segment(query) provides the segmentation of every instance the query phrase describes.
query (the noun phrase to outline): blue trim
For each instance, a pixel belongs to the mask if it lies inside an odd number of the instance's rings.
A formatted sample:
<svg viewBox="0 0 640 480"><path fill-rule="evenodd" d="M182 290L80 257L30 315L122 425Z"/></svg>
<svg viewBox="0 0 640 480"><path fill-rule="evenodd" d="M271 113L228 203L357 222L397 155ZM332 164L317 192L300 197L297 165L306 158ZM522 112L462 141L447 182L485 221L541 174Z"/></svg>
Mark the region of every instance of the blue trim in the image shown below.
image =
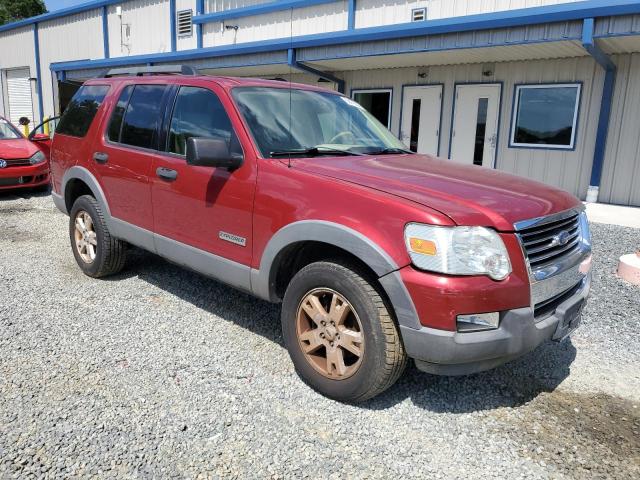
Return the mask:
<svg viewBox="0 0 640 480"><path fill-rule="evenodd" d="M108 8L105 4L102 8L102 23L103 45L103 50L104 58L106 59L110 57L109 42L108 18Z"/></svg>
<svg viewBox="0 0 640 480"><path fill-rule="evenodd" d="M504 81L488 81L484 82L458 82L454 83L453 94L453 98L451 116L450 130L448 150L448 158L451 159L452 139L454 124L456 101L456 94L458 86L473 85L500 85L500 91L498 109L498 119L496 129L496 141L495 154L492 168L496 169L497 161L497 157L499 146L502 115L501 116L504 85Z"/></svg>
<svg viewBox="0 0 640 480"><path fill-rule="evenodd" d="M202 23L197 23L196 20L199 16L203 14L205 9L204 4L204 0L196 0L196 16L192 17L192 21L196 26L196 35L197 49L203 49L203 27Z"/></svg>
<svg viewBox="0 0 640 480"><path fill-rule="evenodd" d="M296 53L294 48L288 49L287 58L288 58L287 62L290 67L315 75L330 81L336 83L338 87L338 91L341 93L345 93L345 81L331 74L321 71L298 62L296 58Z"/></svg>
<svg viewBox="0 0 640 480"><path fill-rule="evenodd" d="M405 88L416 87L424 87L439 86L441 87L440 110L440 114L438 132L438 142L436 156L440 156L442 132L443 113L444 107L445 83L426 83L422 84L403 84L401 87L401 96L399 118L398 133L397 138L402 141L401 135L402 131L402 117L404 106L404 94Z"/></svg>
<svg viewBox="0 0 640 480"><path fill-rule="evenodd" d="M204 14L204 10L200 11L193 19L194 24L202 24L223 21L227 19L234 19L260 15L274 12L306 7L321 4L334 3L339 0L279 0L275 1L251 6L224 10L223 11Z"/></svg>
<svg viewBox="0 0 640 480"><path fill-rule="evenodd" d="M570 152L576 150L578 142L578 135L582 102L582 94L584 90L584 85L582 81L571 80L564 82L552 82L530 83L514 84L511 108L512 112L510 122L508 144L508 148L513 149L521 149L540 150L564 152ZM517 96L518 87L554 86L556 85L579 86L577 102L577 110L574 128L573 145L570 147L558 146L560 147L552 147L541 144L540 146L530 145L517 145L513 144L515 117L518 111L519 99Z"/></svg>
<svg viewBox="0 0 640 480"><path fill-rule="evenodd" d="M175 52L177 49L177 43L176 20L177 22L176 13L176 0L170 0L169 17L170 15L170 26L171 48L171 52Z"/></svg>
<svg viewBox="0 0 640 480"><path fill-rule="evenodd" d="M356 0L348 0L348 30L354 30L355 28L356 6Z"/></svg>
<svg viewBox="0 0 640 480"><path fill-rule="evenodd" d="M594 18L589 18L584 20L583 27L583 36L582 40L584 48L605 71L605 75L596 136L590 181L590 186L599 187L601 182L608 133L610 122L611 108L613 100L615 83L617 74L617 67L611 60L597 45L593 35L594 29Z"/></svg>
<svg viewBox="0 0 640 480"><path fill-rule="evenodd" d="M387 129L391 131L393 109L394 91L394 87L370 87L368 88L353 88L350 90L349 97L350 98L355 101L354 94L360 92L386 92L390 93L389 104L388 124Z"/></svg>
<svg viewBox="0 0 640 480"><path fill-rule="evenodd" d="M36 73L37 91L40 123L42 123L44 118L43 107L42 80L41 70L40 63L40 49L39 42L38 23L34 23L33 26L34 42Z"/></svg>

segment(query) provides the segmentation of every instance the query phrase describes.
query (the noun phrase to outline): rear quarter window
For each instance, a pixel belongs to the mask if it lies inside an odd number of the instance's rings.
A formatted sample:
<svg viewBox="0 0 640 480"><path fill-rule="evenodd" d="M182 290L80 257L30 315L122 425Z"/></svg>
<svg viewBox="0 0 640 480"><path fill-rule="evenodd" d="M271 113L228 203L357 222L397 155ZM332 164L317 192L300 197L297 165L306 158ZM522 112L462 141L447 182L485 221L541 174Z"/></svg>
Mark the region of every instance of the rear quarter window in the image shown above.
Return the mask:
<svg viewBox="0 0 640 480"><path fill-rule="evenodd" d="M84 137L87 133L95 116L109 89L108 85L85 85L80 88L73 97L62 116L54 133L78 137Z"/></svg>

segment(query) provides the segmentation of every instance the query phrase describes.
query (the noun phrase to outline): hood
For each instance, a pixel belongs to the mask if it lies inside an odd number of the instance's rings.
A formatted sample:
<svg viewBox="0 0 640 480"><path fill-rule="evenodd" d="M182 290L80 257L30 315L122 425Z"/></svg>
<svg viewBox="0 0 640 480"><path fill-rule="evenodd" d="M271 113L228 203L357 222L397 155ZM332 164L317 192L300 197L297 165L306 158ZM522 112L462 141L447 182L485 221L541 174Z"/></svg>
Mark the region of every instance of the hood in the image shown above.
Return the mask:
<svg viewBox="0 0 640 480"><path fill-rule="evenodd" d="M36 146L26 138L20 139L0 140L0 158L5 159L18 159L29 158L39 150L37 146Z"/></svg>
<svg viewBox="0 0 640 480"><path fill-rule="evenodd" d="M318 157L295 160L294 167L313 173L338 179L392 194L436 210L446 215L459 225L490 226L502 231L512 231L515 222L543 216L562 211L580 205L579 200L565 191L534 181L488 168L462 164L425 155L385 155L377 157L351 156L345 157Z"/></svg>

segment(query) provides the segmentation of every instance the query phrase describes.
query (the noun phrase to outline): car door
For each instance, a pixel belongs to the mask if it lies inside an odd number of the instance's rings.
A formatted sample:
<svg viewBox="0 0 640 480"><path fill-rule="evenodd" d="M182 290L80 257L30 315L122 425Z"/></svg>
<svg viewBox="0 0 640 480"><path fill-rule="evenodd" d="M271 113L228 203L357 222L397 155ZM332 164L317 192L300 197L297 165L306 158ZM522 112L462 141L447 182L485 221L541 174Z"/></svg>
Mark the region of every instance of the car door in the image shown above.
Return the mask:
<svg viewBox="0 0 640 480"><path fill-rule="evenodd" d="M104 131L92 154L92 160L106 196L111 216L130 225L119 225L124 228L133 225L149 231L148 239L152 239L153 217L151 201L150 174L154 160L158 155L159 130L162 120L163 106L166 102L170 88L162 84L150 84L131 83L123 85ZM149 248L148 240L141 245Z"/></svg>
<svg viewBox="0 0 640 480"><path fill-rule="evenodd" d="M163 134L166 141L164 154L156 157L153 166L152 195L156 248L160 254L180 263L202 271L217 270L209 273L232 284L245 287L248 280L248 267L251 261L252 243L252 214L256 175L255 157L246 145L243 166L233 171L222 168L187 165L186 160L186 142L189 137L222 138L231 142L241 153L243 149L235 132L228 110L238 120L227 94L212 81L207 86L183 84L177 88L172 107L167 109ZM220 264L221 256L225 261Z"/></svg>

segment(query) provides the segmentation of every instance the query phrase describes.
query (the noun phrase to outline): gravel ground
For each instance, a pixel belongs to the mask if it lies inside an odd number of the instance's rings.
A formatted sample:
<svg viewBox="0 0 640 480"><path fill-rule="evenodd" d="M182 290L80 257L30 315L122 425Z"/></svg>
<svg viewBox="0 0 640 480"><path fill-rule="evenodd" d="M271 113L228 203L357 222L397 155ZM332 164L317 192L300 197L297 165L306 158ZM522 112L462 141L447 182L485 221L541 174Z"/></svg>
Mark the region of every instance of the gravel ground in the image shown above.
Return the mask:
<svg viewBox="0 0 640 480"><path fill-rule="evenodd" d="M411 366L395 387L360 407L338 404L315 393L299 380L282 345L277 307L172 265L151 254L133 250L126 271L111 280L90 280L76 267L67 239L67 218L55 210L48 195L0 195L0 478L39 476L256 478L482 478L593 477L640 478L640 343L640 290L614 277L617 256L638 249L640 230L593 224L595 267L593 291L582 325L569 342L544 345L530 355L492 371L467 377L445 378L422 374Z"/></svg>

